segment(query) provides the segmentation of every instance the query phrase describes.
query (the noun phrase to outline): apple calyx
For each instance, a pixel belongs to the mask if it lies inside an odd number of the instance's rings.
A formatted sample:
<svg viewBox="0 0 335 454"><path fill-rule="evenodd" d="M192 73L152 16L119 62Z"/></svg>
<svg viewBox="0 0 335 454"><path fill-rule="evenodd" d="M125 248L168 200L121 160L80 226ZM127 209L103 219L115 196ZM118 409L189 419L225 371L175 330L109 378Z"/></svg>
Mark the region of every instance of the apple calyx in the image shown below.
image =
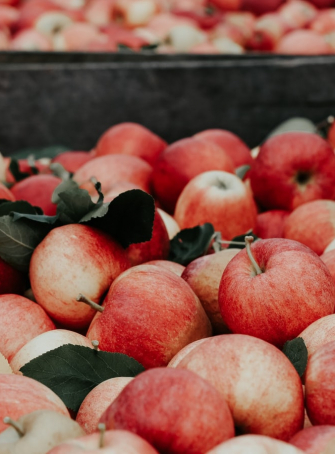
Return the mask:
<svg viewBox="0 0 335 454"><path fill-rule="evenodd" d="M103 423L99 423L98 425L98 429L100 433L99 442L99 449L102 449L104 446L104 440L106 429L106 425Z"/></svg>
<svg viewBox="0 0 335 454"><path fill-rule="evenodd" d="M23 426L18 422L7 416L8 417L4 417L3 422L13 427L17 432L20 437L22 437L26 434L25 433Z"/></svg>
<svg viewBox="0 0 335 454"><path fill-rule="evenodd" d="M251 244L254 240L255 239L251 236L246 236L245 239L246 248L248 256L253 266L256 273L256 275L258 275L262 274L262 271L252 254L251 249Z"/></svg>
<svg viewBox="0 0 335 454"><path fill-rule="evenodd" d="M104 308L99 305L88 298L81 294L79 294L75 301L82 302L88 305L93 309L99 312L103 312L104 310Z"/></svg>

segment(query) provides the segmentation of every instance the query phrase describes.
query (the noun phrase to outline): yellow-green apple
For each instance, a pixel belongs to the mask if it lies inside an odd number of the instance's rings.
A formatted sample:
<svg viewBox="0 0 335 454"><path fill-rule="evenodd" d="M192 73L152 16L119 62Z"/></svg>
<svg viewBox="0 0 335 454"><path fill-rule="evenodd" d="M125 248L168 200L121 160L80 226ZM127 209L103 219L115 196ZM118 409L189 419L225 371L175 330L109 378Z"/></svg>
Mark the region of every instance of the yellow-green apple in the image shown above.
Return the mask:
<svg viewBox="0 0 335 454"><path fill-rule="evenodd" d="M52 318L66 327L79 329L88 326L94 315L94 310L76 300L79 293L83 293L98 304L113 281L122 271L127 269L130 265L122 247L108 235L98 229L79 224L71 224L53 229L38 246L33 253L29 271L32 290L37 302L41 305Z"/></svg>
<svg viewBox="0 0 335 454"><path fill-rule="evenodd" d="M305 330L300 333L298 337L302 338L306 345L308 352L309 357L319 348L325 344L329 342L335 341L335 314L332 314L321 318L308 326Z"/></svg>
<svg viewBox="0 0 335 454"><path fill-rule="evenodd" d="M151 261L145 263L148 265L153 265L160 266L170 271L174 272L177 276L181 276L185 269L185 266L182 265L178 263L167 260L155 260Z"/></svg>
<svg viewBox="0 0 335 454"><path fill-rule="evenodd" d="M8 428L2 419L9 415L14 421L26 414L37 410L52 410L63 414L69 417L69 413L65 405L59 397L50 389L41 383L28 377L14 374L0 374L0 397L1 401L0 412L0 433Z"/></svg>
<svg viewBox="0 0 335 454"><path fill-rule="evenodd" d="M333 439L335 439L335 426L329 425L321 425L309 427L300 431L293 436L289 442L291 444L302 450L304 452L308 454L318 454L323 453L329 442Z"/></svg>
<svg viewBox="0 0 335 454"><path fill-rule="evenodd" d="M4 418L8 428L0 434L0 452L3 454L13 454L17 453L32 454L46 454L51 449L61 443L70 439L82 436L84 435L84 431L77 422L72 420L70 417L55 411L49 410L37 410L22 416L15 422L9 415Z"/></svg>
<svg viewBox="0 0 335 454"><path fill-rule="evenodd" d="M235 426L239 433L250 433L268 436L282 440L287 441L298 431L302 429L304 420L304 413L303 392L300 378L293 365L281 351L272 345L262 340L249 336L234 334L225 334L206 339L189 352L178 364L176 368L191 370L210 382L222 395L226 400L233 415Z"/></svg>
<svg viewBox="0 0 335 454"><path fill-rule="evenodd" d="M221 279L223 272L230 261L241 250L237 249L227 249L214 254L211 254L197 259L191 262L186 268L181 277L188 283L200 300L212 325L214 334L222 334L228 331L223 321L220 311L218 300L218 293Z"/></svg>
<svg viewBox="0 0 335 454"><path fill-rule="evenodd" d="M73 176L74 180L91 194L96 195L95 185L89 181L92 177L96 178L101 184L103 193L107 193L114 184L123 181L132 182L146 192L150 192L150 182L152 171L152 167L145 161L135 156L116 154L114 155L108 155L97 157L91 160L78 169Z"/></svg>
<svg viewBox="0 0 335 454"><path fill-rule="evenodd" d="M170 240L176 236L180 231L180 228L178 224L173 217L160 208L156 208L161 217L166 227Z"/></svg>
<svg viewBox="0 0 335 454"><path fill-rule="evenodd" d="M250 230L254 229L256 223L257 211L249 186L241 181L238 177L228 172L216 171L212 171L203 173L192 179L183 190L178 199L175 211L175 218L181 229L190 228L206 223L212 223L216 231L221 232L223 238L229 240Z"/></svg>
<svg viewBox="0 0 335 454"><path fill-rule="evenodd" d="M124 272L113 282L103 304L104 308L103 312L97 313L90 326L87 335L90 340L98 340L100 349L106 351L123 353L134 358L147 368L166 366L173 356L186 345L194 341L211 335L211 325L199 300L186 282L171 271L152 265L143 264L132 268Z"/></svg>
<svg viewBox="0 0 335 454"><path fill-rule="evenodd" d="M84 336L78 333L69 330L55 329L56 330L49 331L39 335L26 343L21 349L17 351L10 361L10 365L14 373L19 373L20 368L35 358L51 350L53 350L61 346L69 344L83 346L93 348L92 343Z"/></svg>
<svg viewBox="0 0 335 454"><path fill-rule="evenodd" d="M24 200L30 203L31 205L40 207L43 211L45 215L52 216L56 214L57 206L56 204L52 203L52 195L55 189L62 181L60 178L52 175L33 175L15 184L11 189L12 192L16 200Z"/></svg>
<svg viewBox="0 0 335 454"><path fill-rule="evenodd" d="M287 132L272 137L264 143L248 174L254 196L259 205L265 209L281 209L291 211L304 203L319 199L335 199L335 154L329 143L317 135L305 132Z"/></svg>
<svg viewBox="0 0 335 454"><path fill-rule="evenodd" d="M323 254L324 250L335 237L335 201L331 200L316 200L304 204L295 209L287 218L284 225L284 238L295 240L307 246L319 255Z"/></svg>
<svg viewBox="0 0 335 454"><path fill-rule="evenodd" d="M295 30L285 35L284 35L278 43L275 49L275 53L279 54L296 55L296 54L303 55L321 55L332 54L333 50L330 44L326 40L323 36L317 33L312 30Z"/></svg>
<svg viewBox="0 0 335 454"><path fill-rule="evenodd" d="M9 374L13 373L13 372L6 358L0 353L0 374Z"/></svg>
<svg viewBox="0 0 335 454"><path fill-rule="evenodd" d="M279 347L283 346L286 341L294 339L306 328L315 321L334 312L335 298L335 285L333 279L324 263L313 251L298 242L282 239L257 240L252 246L247 242L247 248L243 250L230 261L222 276L219 291L219 303L222 317L225 323L233 333L246 334L262 339Z"/></svg>
<svg viewBox="0 0 335 454"><path fill-rule="evenodd" d="M167 146L166 142L148 129L141 125L136 123L121 123L108 129L100 138L96 146L96 156L100 156L108 154L124 154L136 156L146 161L150 164L153 165L161 153Z"/></svg>
<svg viewBox="0 0 335 454"><path fill-rule="evenodd" d="M253 161L249 147L236 135L229 131L221 129L209 129L199 133L194 136L196 139L200 139L212 142L216 144L222 148L230 157L233 162L235 169L243 165L251 165Z"/></svg>
<svg viewBox="0 0 335 454"><path fill-rule="evenodd" d="M194 138L187 138L178 141L167 147L159 156L153 168L152 181L154 192L163 209L169 213L173 213L178 198L184 188L190 180L201 173L212 170L219 170L234 173L234 165L229 155L217 144L207 141Z"/></svg>
<svg viewBox="0 0 335 454"><path fill-rule="evenodd" d="M99 421L103 414L124 388L133 378L131 377L117 377L104 381L94 388L84 399L77 413L76 420L84 430L86 434L90 434L97 431Z"/></svg>
<svg viewBox="0 0 335 454"><path fill-rule="evenodd" d="M140 243L132 244L125 250L125 252L132 266L134 266L153 260L164 260L168 258L170 247L170 242L167 230L161 216L156 209L155 213L153 226L152 237L149 241Z"/></svg>
<svg viewBox="0 0 335 454"><path fill-rule="evenodd" d="M74 173L83 165L87 162L93 158L89 152L81 151L68 151L60 154L51 161L54 163L58 163L62 165L68 172Z"/></svg>
<svg viewBox="0 0 335 454"><path fill-rule="evenodd" d="M318 348L309 358L305 375L305 403L308 415L310 420L313 425L335 425L335 416L334 412L335 400L335 390L334 386L335 372L333 365L335 360L335 340L325 344Z"/></svg>
<svg viewBox="0 0 335 454"><path fill-rule="evenodd" d="M255 235L262 239L277 238L283 238L283 233L285 221L288 216L290 212L283 210L271 210L264 212L257 215L256 225L254 230Z"/></svg>
<svg viewBox="0 0 335 454"><path fill-rule="evenodd" d="M207 452L206 454L250 454L303 454L303 451L285 442L265 436L257 435L243 435L227 441Z"/></svg>
<svg viewBox="0 0 335 454"><path fill-rule="evenodd" d="M14 268L6 262L0 258L0 295L5 294L12 294L23 295L25 288L26 278L24 274Z"/></svg>
<svg viewBox="0 0 335 454"><path fill-rule="evenodd" d="M203 453L220 443L234 436L234 425L231 413L225 400L212 385L191 371L168 368L157 368L142 373L133 379L123 390L114 402L110 405L101 421L105 423L107 429L128 430L142 437L155 447L158 451L168 454L180 454Z"/></svg>
<svg viewBox="0 0 335 454"><path fill-rule="evenodd" d="M98 433L91 434L62 443L47 453L49 454L83 454L81 453L91 454L159 454L149 443L140 437L128 431L118 430L113 430L102 433L102 435Z"/></svg>
<svg viewBox="0 0 335 454"><path fill-rule="evenodd" d="M20 31L16 33L10 43L10 49L17 51L53 51L53 44L51 39L47 36L37 30L28 28Z"/></svg>
<svg viewBox="0 0 335 454"><path fill-rule="evenodd" d="M17 352L29 341L39 335L48 331L55 329L55 325L44 310L43 308L25 297L14 294L0 295L0 317L1 321L0 328L0 352L10 361Z"/></svg>

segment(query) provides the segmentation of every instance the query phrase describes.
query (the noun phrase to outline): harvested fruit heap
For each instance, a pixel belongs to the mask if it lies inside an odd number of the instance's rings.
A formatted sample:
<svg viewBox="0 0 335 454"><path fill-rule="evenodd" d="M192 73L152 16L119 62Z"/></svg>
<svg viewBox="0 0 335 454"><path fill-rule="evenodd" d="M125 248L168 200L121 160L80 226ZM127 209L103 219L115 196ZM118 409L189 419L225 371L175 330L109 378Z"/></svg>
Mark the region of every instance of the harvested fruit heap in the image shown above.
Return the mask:
<svg viewBox="0 0 335 454"><path fill-rule="evenodd" d="M331 54L335 52L335 0L151 0L0 0L0 50L35 51L84 51L115 52L120 49L138 51L145 49L163 53L174 53L187 52L199 54L241 54L247 51L260 52L272 52L282 54Z"/></svg>
<svg viewBox="0 0 335 454"><path fill-rule="evenodd" d="M220 129L208 130L170 144L139 124L125 123L113 126L102 135L91 152L70 151L58 146L16 154L16 159L1 157L0 211L0 454L63 454L89 452L155 454L230 454L234 453L333 454L335 450L335 122L331 117L318 127L306 119L293 119L278 127L257 149L251 150L236 134Z"/></svg>

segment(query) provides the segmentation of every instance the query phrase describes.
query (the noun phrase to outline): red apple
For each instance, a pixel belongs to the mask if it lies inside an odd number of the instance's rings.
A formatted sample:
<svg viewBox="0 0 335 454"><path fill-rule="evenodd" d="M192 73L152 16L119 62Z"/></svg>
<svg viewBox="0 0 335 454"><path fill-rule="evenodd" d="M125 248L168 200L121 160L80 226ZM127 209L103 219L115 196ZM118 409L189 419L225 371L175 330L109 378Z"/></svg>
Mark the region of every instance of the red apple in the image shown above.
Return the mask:
<svg viewBox="0 0 335 454"><path fill-rule="evenodd" d="M92 156L88 152L82 151L68 151L60 154L51 161L54 163L58 163L62 165L68 172L74 173L84 164L92 159Z"/></svg>
<svg viewBox="0 0 335 454"><path fill-rule="evenodd" d="M159 157L154 167L152 178L153 187L155 194L163 209L170 213L173 212L178 198L184 188L190 180L201 173L211 170L220 170L234 173L234 165L230 157L217 145L211 142L206 141L193 138L188 138L176 142L165 149Z"/></svg>
<svg viewBox="0 0 335 454"><path fill-rule="evenodd" d="M187 355L187 354L195 348L202 343L206 341L206 337L193 342L187 345L182 349L172 358L167 367L171 367L175 368Z"/></svg>
<svg viewBox="0 0 335 454"><path fill-rule="evenodd" d="M329 252L325 253L324 253L320 256L321 260L325 263L331 274L335 283L335 250L331 250Z"/></svg>
<svg viewBox="0 0 335 454"><path fill-rule="evenodd" d="M304 331L300 333L298 337L301 337L304 341L306 345L308 351L308 355L310 356L323 345L329 342L335 341L335 314L332 314L321 318L308 326Z"/></svg>
<svg viewBox="0 0 335 454"><path fill-rule="evenodd" d="M261 454L303 454L303 451L286 443L266 436L254 435L243 435L223 443L211 450L205 454L244 454L248 453Z"/></svg>
<svg viewBox="0 0 335 454"><path fill-rule="evenodd" d="M134 358L147 368L166 366L173 356L187 344L194 341L211 335L211 328L210 323L199 300L185 281L172 272L153 265L139 265L123 273L113 282L103 304L104 308L103 313L97 313L90 326L87 335L90 340L98 340L100 348L105 351L123 353Z"/></svg>
<svg viewBox="0 0 335 454"><path fill-rule="evenodd" d="M40 207L43 211L45 215L52 216L56 214L57 206L56 204L52 203L52 195L55 189L62 181L61 179L52 175L33 175L15 184L11 189L12 192L16 200L24 200L30 203L31 205Z"/></svg>
<svg viewBox="0 0 335 454"><path fill-rule="evenodd" d="M194 138L209 141L214 143L218 145L229 155L233 162L235 169L243 165L251 165L253 161L251 156L251 152L247 145L236 135L229 131L218 129L210 129L199 133L194 136Z"/></svg>
<svg viewBox="0 0 335 454"><path fill-rule="evenodd" d="M302 428L304 420L303 392L300 378L292 364L282 352L272 345L259 339L250 336L231 334L226 334L209 338L190 351L177 366L177 368L191 370L210 382L221 394L226 400L233 415L235 426L239 433L250 433L268 436L286 441Z"/></svg>
<svg viewBox="0 0 335 454"><path fill-rule="evenodd" d="M224 239L230 240L236 236L244 234L255 227L257 213L255 204L249 187L245 184L236 176L227 172L212 171L203 173L194 178L187 185L183 190L178 199L175 212L175 218L181 229L189 228L206 223L212 223L216 231L220 231Z"/></svg>
<svg viewBox="0 0 335 454"><path fill-rule="evenodd" d="M100 156L108 154L124 154L136 156L146 161L150 164L153 165L163 150L167 147L167 143L148 129L136 123L121 123L108 129L100 138L96 147L96 156Z"/></svg>
<svg viewBox="0 0 335 454"><path fill-rule="evenodd" d="M131 431L145 439L159 451L169 454L183 454L204 453L218 444L234 436L234 426L232 416L224 399L213 386L191 371L168 368L158 368L144 372L132 380L123 390L117 398L108 408L103 419L108 429L120 429Z"/></svg>
<svg viewBox="0 0 335 454"><path fill-rule="evenodd" d="M14 36L10 44L10 49L18 51L53 51L53 44L49 37L38 31L34 29L25 29L14 35Z"/></svg>
<svg viewBox="0 0 335 454"><path fill-rule="evenodd" d="M317 33L311 30L295 30L285 35L278 43L274 51L278 54L301 55L323 55L332 54L333 52L332 48L325 38Z"/></svg>
<svg viewBox="0 0 335 454"><path fill-rule="evenodd" d="M305 375L305 399L306 407L309 418L313 425L335 425L335 415L333 410L335 405L335 392L334 388L335 372L334 366L335 360L335 340L318 348L309 358Z"/></svg>
<svg viewBox="0 0 335 454"><path fill-rule="evenodd" d="M122 21L126 27L133 28L141 26L146 25L155 14L159 11L159 7L158 3L154 0L115 0L114 15L118 21Z"/></svg>
<svg viewBox="0 0 335 454"><path fill-rule="evenodd" d="M122 247L108 235L97 229L79 224L71 224L53 229L35 249L30 264L30 278L32 290L37 302L41 305L52 318L65 326L76 329L87 327L94 315L94 311L89 307L77 301L77 297L81 293L98 303L108 289L114 278L130 266Z"/></svg>
<svg viewBox="0 0 335 454"><path fill-rule="evenodd" d="M100 35L100 31L95 25L87 23L77 22L66 25L62 31L56 33L53 39L54 47L56 51L87 51L91 43L98 39Z"/></svg>
<svg viewBox="0 0 335 454"><path fill-rule="evenodd" d="M168 260L154 260L146 262L146 265L153 265L161 267L175 273L176 275L180 277L185 269L185 267L175 262L172 262Z"/></svg>
<svg viewBox="0 0 335 454"><path fill-rule="evenodd" d="M233 26L240 32L243 37L243 42L240 42L241 45L246 43L252 36L256 21L256 18L254 14L250 12L243 12L237 11L239 12L231 12L225 14L225 19L224 23L227 25Z"/></svg>
<svg viewBox="0 0 335 454"><path fill-rule="evenodd" d="M280 347L287 341L295 338L306 328L315 321L334 312L335 296L335 284L327 268L317 255L308 248L297 242L283 239L258 240L251 248L247 243L247 249L243 250L229 262L222 276L219 291L219 304L223 320L231 331L235 333L252 335Z"/></svg>
<svg viewBox="0 0 335 454"><path fill-rule="evenodd" d="M228 331L224 323L221 315L218 300L218 292L221 279L223 272L230 261L241 250L237 249L228 249L217 253L198 258L190 263L186 268L182 275L182 277L190 286L200 300L212 324L213 330L215 334L222 334Z"/></svg>
<svg viewBox="0 0 335 454"><path fill-rule="evenodd" d="M0 328L0 335L1 339L0 348L0 352L10 361L17 352L29 341L39 335L48 331L55 329L55 326L43 309L35 303L22 296L12 294L0 295L0 317L1 321Z"/></svg>
<svg viewBox="0 0 335 454"><path fill-rule="evenodd" d="M2 26L11 28L12 27L16 24L19 18L19 13L17 9L11 6L3 5L0 2L0 25Z"/></svg>
<svg viewBox="0 0 335 454"><path fill-rule="evenodd" d="M10 201L15 201L15 197L14 195L4 184L0 183L0 200L3 199Z"/></svg>
<svg viewBox="0 0 335 454"><path fill-rule="evenodd" d="M86 4L84 12L86 21L100 27L103 26L107 26L112 20L114 10L115 0L89 0Z"/></svg>
<svg viewBox="0 0 335 454"><path fill-rule="evenodd" d="M180 228L178 224L173 217L160 208L156 208L161 217L163 221L168 232L168 233L170 240L174 238L180 231Z"/></svg>
<svg viewBox="0 0 335 454"><path fill-rule="evenodd" d="M303 132L288 132L271 137L263 144L257 157L248 175L256 201L265 209L281 209L290 211L304 203L323 198L335 199L335 156L333 150L325 140L315 134Z"/></svg>
<svg viewBox="0 0 335 454"><path fill-rule="evenodd" d="M332 33L335 29L335 9L331 8L333 9L329 9L322 11L320 11L309 27L311 29L317 33L324 35L325 34ZM335 3L333 0L330 1L333 3Z"/></svg>
<svg viewBox="0 0 335 454"><path fill-rule="evenodd" d="M9 415L12 419L16 420L26 414L38 410L51 410L59 412L69 417L69 413L65 405L59 397L50 389L41 383L30 378L24 376L13 374L0 374L0 399L1 403L0 410L0 433L9 427L3 422L3 418Z"/></svg>
<svg viewBox="0 0 335 454"><path fill-rule="evenodd" d="M330 441L335 438L335 426L327 425L317 426L309 427L300 431L294 435L289 442L291 444L302 450L304 452L308 454L318 454L324 451Z"/></svg>
<svg viewBox="0 0 335 454"><path fill-rule="evenodd" d="M240 10L243 2L243 0L211 0L211 3L218 8L224 11L236 11Z"/></svg>
<svg viewBox="0 0 335 454"><path fill-rule="evenodd" d="M245 10L250 11L257 15L259 15L273 11L277 10L277 8L285 1L283 0L242 0L242 8Z"/></svg>
<svg viewBox="0 0 335 454"><path fill-rule="evenodd" d="M335 237L335 202L331 200L315 200L315 201L303 204L294 210L287 218L284 225L284 237L290 239L297 241L306 245L319 255L323 254L324 250Z"/></svg>
<svg viewBox="0 0 335 454"><path fill-rule="evenodd" d="M300 29L305 27L309 25L317 16L319 12L315 6L311 2L302 0L291 0L284 3L282 7L279 9L279 13L285 23L289 29Z"/></svg>
<svg viewBox="0 0 335 454"><path fill-rule="evenodd" d="M26 277L24 274L17 270L0 258L0 295L5 294L12 294L23 295L26 285Z"/></svg>
<svg viewBox="0 0 335 454"><path fill-rule="evenodd" d="M274 50L280 40L286 32L286 27L281 17L276 13L267 13L269 14L262 15L257 21L255 25L254 32L250 40L248 41L247 46L250 49L257 51L265 51L269 52Z"/></svg>
<svg viewBox="0 0 335 454"><path fill-rule="evenodd" d="M99 420L110 405L118 396L124 388L133 378L131 377L116 377L102 382L91 391L84 399L77 413L76 420L88 435L89 434L96 432L98 427Z"/></svg>
<svg viewBox="0 0 335 454"><path fill-rule="evenodd" d="M284 225L286 220L290 213L284 210L271 210L257 215L256 225L254 229L255 235L262 239L277 238L283 238Z"/></svg>
<svg viewBox="0 0 335 454"><path fill-rule="evenodd" d="M331 7L335 5L335 1L333 0L310 0L310 2L314 4L317 8L326 8Z"/></svg>
<svg viewBox="0 0 335 454"><path fill-rule="evenodd" d="M44 13L53 11L57 12L61 10L56 4L49 0L30 0L29 2L25 2L21 5L19 10L20 12L20 16L18 25L18 29L33 28L37 19Z"/></svg>

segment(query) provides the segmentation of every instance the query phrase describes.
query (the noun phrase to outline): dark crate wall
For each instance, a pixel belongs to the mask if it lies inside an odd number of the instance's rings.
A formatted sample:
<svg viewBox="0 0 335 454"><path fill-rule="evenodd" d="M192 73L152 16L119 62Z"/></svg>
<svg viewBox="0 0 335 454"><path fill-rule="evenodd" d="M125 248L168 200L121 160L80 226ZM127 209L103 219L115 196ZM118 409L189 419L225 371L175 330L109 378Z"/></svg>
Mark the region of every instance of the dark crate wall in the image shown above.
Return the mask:
<svg viewBox="0 0 335 454"><path fill-rule="evenodd" d="M252 147L256 145L279 123L293 116L305 116L315 121L319 121L335 112L335 57L247 57L163 56L138 55L22 54L12 55L0 54L0 150L6 155L22 148L55 144L64 144L70 148L87 150L93 147L101 133L114 124L125 121L139 122L171 142L208 128L225 128L238 134Z"/></svg>

